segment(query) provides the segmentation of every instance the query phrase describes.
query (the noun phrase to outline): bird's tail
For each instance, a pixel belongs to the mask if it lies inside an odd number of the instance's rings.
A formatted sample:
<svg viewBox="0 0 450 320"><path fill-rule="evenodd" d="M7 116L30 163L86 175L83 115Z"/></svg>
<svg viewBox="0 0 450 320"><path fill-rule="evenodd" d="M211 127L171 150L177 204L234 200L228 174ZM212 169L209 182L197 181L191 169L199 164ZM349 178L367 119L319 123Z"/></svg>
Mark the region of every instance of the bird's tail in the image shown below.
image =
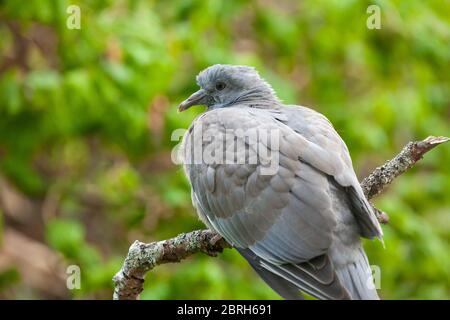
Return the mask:
<svg viewBox="0 0 450 320"><path fill-rule="evenodd" d="M339 278L341 283L342 283L350 294L352 300L380 300L373 280L372 273L367 257L363 249L359 248L355 254L355 259L350 263L343 265L335 265L335 271Z"/></svg>

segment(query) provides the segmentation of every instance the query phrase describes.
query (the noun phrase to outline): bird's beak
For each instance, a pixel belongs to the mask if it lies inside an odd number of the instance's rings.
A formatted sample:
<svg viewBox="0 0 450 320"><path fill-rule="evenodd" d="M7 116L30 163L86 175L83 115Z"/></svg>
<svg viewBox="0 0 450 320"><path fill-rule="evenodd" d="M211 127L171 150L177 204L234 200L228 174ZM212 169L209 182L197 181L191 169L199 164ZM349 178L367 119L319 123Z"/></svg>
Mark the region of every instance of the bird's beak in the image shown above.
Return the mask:
<svg viewBox="0 0 450 320"><path fill-rule="evenodd" d="M194 93L187 99L180 104L177 111L181 112L188 109L189 108L196 105L205 105L208 99L208 96L206 91L202 89L201 89Z"/></svg>

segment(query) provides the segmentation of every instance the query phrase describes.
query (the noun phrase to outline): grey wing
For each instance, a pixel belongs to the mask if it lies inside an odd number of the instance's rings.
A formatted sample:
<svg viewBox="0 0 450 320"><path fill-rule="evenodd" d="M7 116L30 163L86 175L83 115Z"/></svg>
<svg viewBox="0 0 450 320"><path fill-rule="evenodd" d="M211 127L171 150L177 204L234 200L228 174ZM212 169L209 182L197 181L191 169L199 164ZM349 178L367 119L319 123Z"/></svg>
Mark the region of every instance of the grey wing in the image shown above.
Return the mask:
<svg viewBox="0 0 450 320"><path fill-rule="evenodd" d="M237 248L240 254L245 258L260 277L276 292L285 299L290 300L302 300L303 296L297 287L292 283L288 281L262 266L261 259L257 256L249 249L243 249Z"/></svg>
<svg viewBox="0 0 450 320"><path fill-rule="evenodd" d="M340 190L343 196L348 198L352 207L352 212L356 219L360 228L361 236L371 239L375 237L382 238L382 231L372 207L366 198L359 183L353 168L348 149L344 142L326 117L309 108L298 106L285 106L282 110L282 117L279 117L279 121L285 124L304 137L311 142L313 147L308 148L311 152L307 150L305 153L308 162L323 172L333 177L336 182L342 187ZM336 162L332 165L317 161L317 157L332 159Z"/></svg>
<svg viewBox="0 0 450 320"><path fill-rule="evenodd" d="M340 299L350 299L350 294L342 285L335 271L328 255L324 254L304 263L294 264L284 264L280 265L271 263L262 259L256 255L249 249L240 249L236 249L244 256L253 268L267 284L282 297L289 300L298 300L304 298L298 290L299 289L317 298L333 300Z"/></svg>
<svg viewBox="0 0 450 320"><path fill-rule="evenodd" d="M279 129L281 141L278 152L279 167L274 174L264 175L261 171L263 166L258 162L254 164L248 163L243 164L193 163L185 165L186 171L192 186L193 200L201 218L209 227L215 230L240 251L268 283L277 291L287 282L291 284L289 291L294 287L320 298L335 299L348 298L348 293L340 283L327 253L332 241L332 236L336 221L331 205L329 177L316 168L300 159L300 155L307 142L300 138L294 148L289 142L296 133L270 116L266 119L261 113L243 109L209 111L196 125L201 125L203 131L197 142L194 133L186 139L193 139L192 145L202 145L206 149L224 150L222 145L206 140L205 135L227 140L225 129L239 128L249 129L256 127L260 130ZM261 152L271 148L268 143L259 140L254 143L244 143L243 151L247 159L253 155L258 158ZM230 148L225 151L230 153L237 152ZM237 139L234 135L229 139Z"/></svg>

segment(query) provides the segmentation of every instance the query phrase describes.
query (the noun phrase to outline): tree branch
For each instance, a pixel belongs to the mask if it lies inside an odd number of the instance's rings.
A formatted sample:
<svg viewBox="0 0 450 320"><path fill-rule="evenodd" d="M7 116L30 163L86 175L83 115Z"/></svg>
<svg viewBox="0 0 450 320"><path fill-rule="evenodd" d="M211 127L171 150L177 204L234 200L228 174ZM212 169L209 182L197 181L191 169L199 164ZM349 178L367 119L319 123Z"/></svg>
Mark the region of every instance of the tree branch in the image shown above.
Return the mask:
<svg viewBox="0 0 450 320"><path fill-rule="evenodd" d="M128 254L120 271L114 276L113 281L115 286L113 298L117 300L128 299L137 299L142 291L145 274L157 265L172 262L178 262L195 253L202 252L211 256L215 256L226 248L231 247L221 236L210 230L199 230L188 233L184 233L170 239L148 244L136 241L131 245ZM429 151L438 145L450 140L450 138L431 136L421 141L409 142L395 158L378 167L360 183L368 200L379 194L397 177L409 169ZM388 219L387 214L375 208L378 220L382 223L387 223Z"/></svg>
<svg viewBox="0 0 450 320"><path fill-rule="evenodd" d="M188 233L181 234L174 238L148 244L136 241L132 244L121 270L115 275L113 279L115 286L113 300L136 299L143 289L143 286L145 273L152 269L157 265L172 262L178 262L195 253L202 252L211 256L215 256L226 248L231 247L223 238L214 232L208 229L206 230L198 230Z"/></svg>
<svg viewBox="0 0 450 320"><path fill-rule="evenodd" d="M450 140L448 137L438 137L431 136L421 141L409 142L398 155L381 166L376 168L372 173L361 182L361 185L366 196L370 199L382 192L384 188L390 184L394 179L412 167L416 162L422 158L424 154L439 145Z"/></svg>

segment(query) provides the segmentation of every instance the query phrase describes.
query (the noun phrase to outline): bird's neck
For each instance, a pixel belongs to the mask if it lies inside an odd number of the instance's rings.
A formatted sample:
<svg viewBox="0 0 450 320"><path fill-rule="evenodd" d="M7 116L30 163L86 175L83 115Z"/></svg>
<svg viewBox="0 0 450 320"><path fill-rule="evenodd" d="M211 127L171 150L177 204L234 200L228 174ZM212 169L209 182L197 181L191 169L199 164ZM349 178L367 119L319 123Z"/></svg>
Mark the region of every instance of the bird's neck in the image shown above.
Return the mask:
<svg viewBox="0 0 450 320"><path fill-rule="evenodd" d="M275 94L271 88L256 88L245 92L239 96L232 102L228 105L231 106L236 104L243 105L247 105L250 107L270 109L274 109L278 108L281 104L281 102Z"/></svg>

